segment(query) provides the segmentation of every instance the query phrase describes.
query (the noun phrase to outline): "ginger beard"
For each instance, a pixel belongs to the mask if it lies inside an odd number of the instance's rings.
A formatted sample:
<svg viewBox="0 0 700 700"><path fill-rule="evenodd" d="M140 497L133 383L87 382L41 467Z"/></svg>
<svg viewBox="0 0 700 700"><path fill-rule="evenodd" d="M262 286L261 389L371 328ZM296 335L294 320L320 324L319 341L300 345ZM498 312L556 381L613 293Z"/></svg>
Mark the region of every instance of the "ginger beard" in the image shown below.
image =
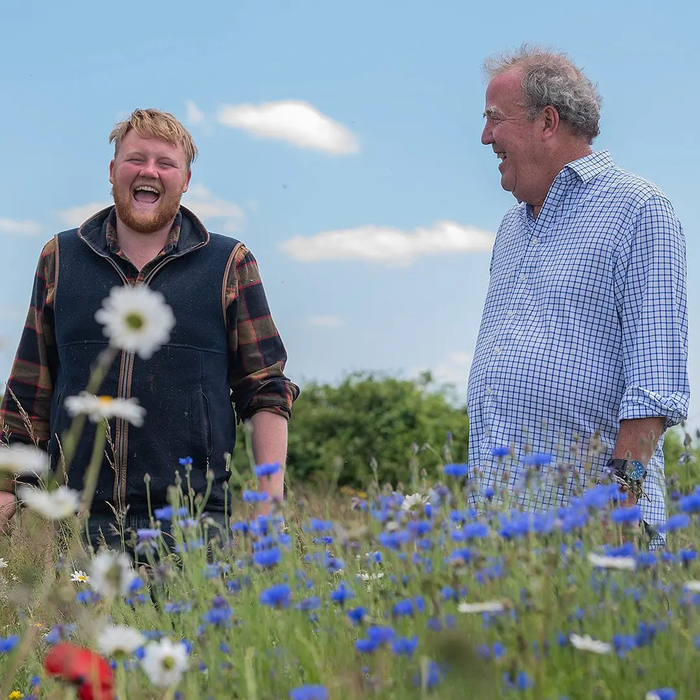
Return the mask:
<svg viewBox="0 0 700 700"><path fill-rule="evenodd" d="M150 234L161 230L173 221L179 210L182 192L168 192L159 184L147 182L141 182L134 186L127 188L123 188L114 183L112 193L118 219L131 230L139 233ZM156 188L160 194L139 192L135 191L141 186L146 186Z"/></svg>

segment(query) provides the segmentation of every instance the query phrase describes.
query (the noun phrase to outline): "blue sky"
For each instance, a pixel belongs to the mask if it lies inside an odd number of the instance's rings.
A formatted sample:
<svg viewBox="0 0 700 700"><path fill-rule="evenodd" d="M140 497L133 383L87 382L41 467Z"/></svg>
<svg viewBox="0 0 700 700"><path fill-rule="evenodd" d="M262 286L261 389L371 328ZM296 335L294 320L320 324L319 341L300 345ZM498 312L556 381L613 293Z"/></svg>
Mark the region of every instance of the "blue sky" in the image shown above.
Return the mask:
<svg viewBox="0 0 700 700"><path fill-rule="evenodd" d="M215 230L241 238L257 256L274 316L289 352L288 374L297 381L338 381L351 370L375 370L409 378L428 368L442 381L455 383L459 398L466 398L466 380L488 282L490 239L513 198L500 189L496 157L480 143L485 85L480 66L486 56L530 41L564 49L598 86L603 98L601 133L594 146L609 149L617 164L653 181L667 192L685 229L688 245L691 386L700 387L700 302L698 229L700 221L695 179L700 147L693 116L700 112L700 68L696 51L700 12L695 4L647 3L610 0L533 8L531 3L414 2L393 0L354 3L249 1L195 3L154 1L137 6L89 2L28 2L0 8L2 179L0 196L0 381L8 376L25 314L37 258L44 242L109 201L108 164L113 151L106 140L112 125L136 107L157 107L174 113L189 127L201 151L185 201ZM700 425L700 398L692 402L690 424Z"/></svg>

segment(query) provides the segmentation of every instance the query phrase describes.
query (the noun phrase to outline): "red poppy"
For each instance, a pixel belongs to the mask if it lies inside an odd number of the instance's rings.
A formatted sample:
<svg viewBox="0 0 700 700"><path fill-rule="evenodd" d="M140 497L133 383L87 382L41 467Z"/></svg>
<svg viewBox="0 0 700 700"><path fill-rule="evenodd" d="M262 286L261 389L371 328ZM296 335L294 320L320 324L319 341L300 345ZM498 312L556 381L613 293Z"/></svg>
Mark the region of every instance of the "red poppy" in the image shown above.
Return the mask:
<svg viewBox="0 0 700 700"><path fill-rule="evenodd" d="M79 700L114 700L112 683L113 675L109 664L98 654L88 649L67 643L60 643L53 647L44 659L44 667L47 673L77 686Z"/></svg>

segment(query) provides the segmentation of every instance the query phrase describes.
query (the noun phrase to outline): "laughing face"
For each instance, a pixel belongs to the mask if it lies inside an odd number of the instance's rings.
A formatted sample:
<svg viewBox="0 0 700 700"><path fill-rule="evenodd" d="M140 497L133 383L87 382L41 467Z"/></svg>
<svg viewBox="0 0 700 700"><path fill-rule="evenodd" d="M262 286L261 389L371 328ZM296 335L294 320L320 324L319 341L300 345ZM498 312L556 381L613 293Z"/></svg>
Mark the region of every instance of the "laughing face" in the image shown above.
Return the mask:
<svg viewBox="0 0 700 700"><path fill-rule="evenodd" d="M113 186L113 195L118 219L133 231L145 234L155 233L169 226L178 212L182 195L187 189L191 175L182 144L174 144L159 138L141 136L132 129L126 134L110 166L110 181Z"/></svg>
<svg viewBox="0 0 700 700"><path fill-rule="evenodd" d="M524 104L521 84L522 74L516 70L496 75L489 84L486 93L486 108L484 114L486 122L480 141L485 145L490 145L500 161L498 168L501 175L501 186L507 191L511 192L518 200L528 202L534 206L542 202L532 201L540 196L543 163L541 149L541 126L538 120L529 120Z"/></svg>

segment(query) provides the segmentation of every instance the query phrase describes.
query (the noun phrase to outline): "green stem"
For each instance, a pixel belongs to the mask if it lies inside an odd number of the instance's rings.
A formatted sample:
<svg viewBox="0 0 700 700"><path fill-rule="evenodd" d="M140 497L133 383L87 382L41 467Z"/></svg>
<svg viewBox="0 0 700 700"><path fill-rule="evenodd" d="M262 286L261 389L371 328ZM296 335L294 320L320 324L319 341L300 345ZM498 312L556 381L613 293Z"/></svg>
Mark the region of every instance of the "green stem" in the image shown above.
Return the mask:
<svg viewBox="0 0 700 700"><path fill-rule="evenodd" d="M55 476L56 484L64 484L64 478L67 479L68 472L84 427L86 415L77 415L73 420L69 429L62 437L61 445L63 456L64 470L57 469ZM99 355L96 366L92 371L85 390L88 394L96 394L115 358L117 353L117 349L109 346Z"/></svg>
<svg viewBox="0 0 700 700"><path fill-rule="evenodd" d="M90 462L84 480L84 485L83 496L80 509L83 514L88 514L93 500L102 465L104 449L106 444L107 425L103 422L102 426L102 430L96 430Z"/></svg>

